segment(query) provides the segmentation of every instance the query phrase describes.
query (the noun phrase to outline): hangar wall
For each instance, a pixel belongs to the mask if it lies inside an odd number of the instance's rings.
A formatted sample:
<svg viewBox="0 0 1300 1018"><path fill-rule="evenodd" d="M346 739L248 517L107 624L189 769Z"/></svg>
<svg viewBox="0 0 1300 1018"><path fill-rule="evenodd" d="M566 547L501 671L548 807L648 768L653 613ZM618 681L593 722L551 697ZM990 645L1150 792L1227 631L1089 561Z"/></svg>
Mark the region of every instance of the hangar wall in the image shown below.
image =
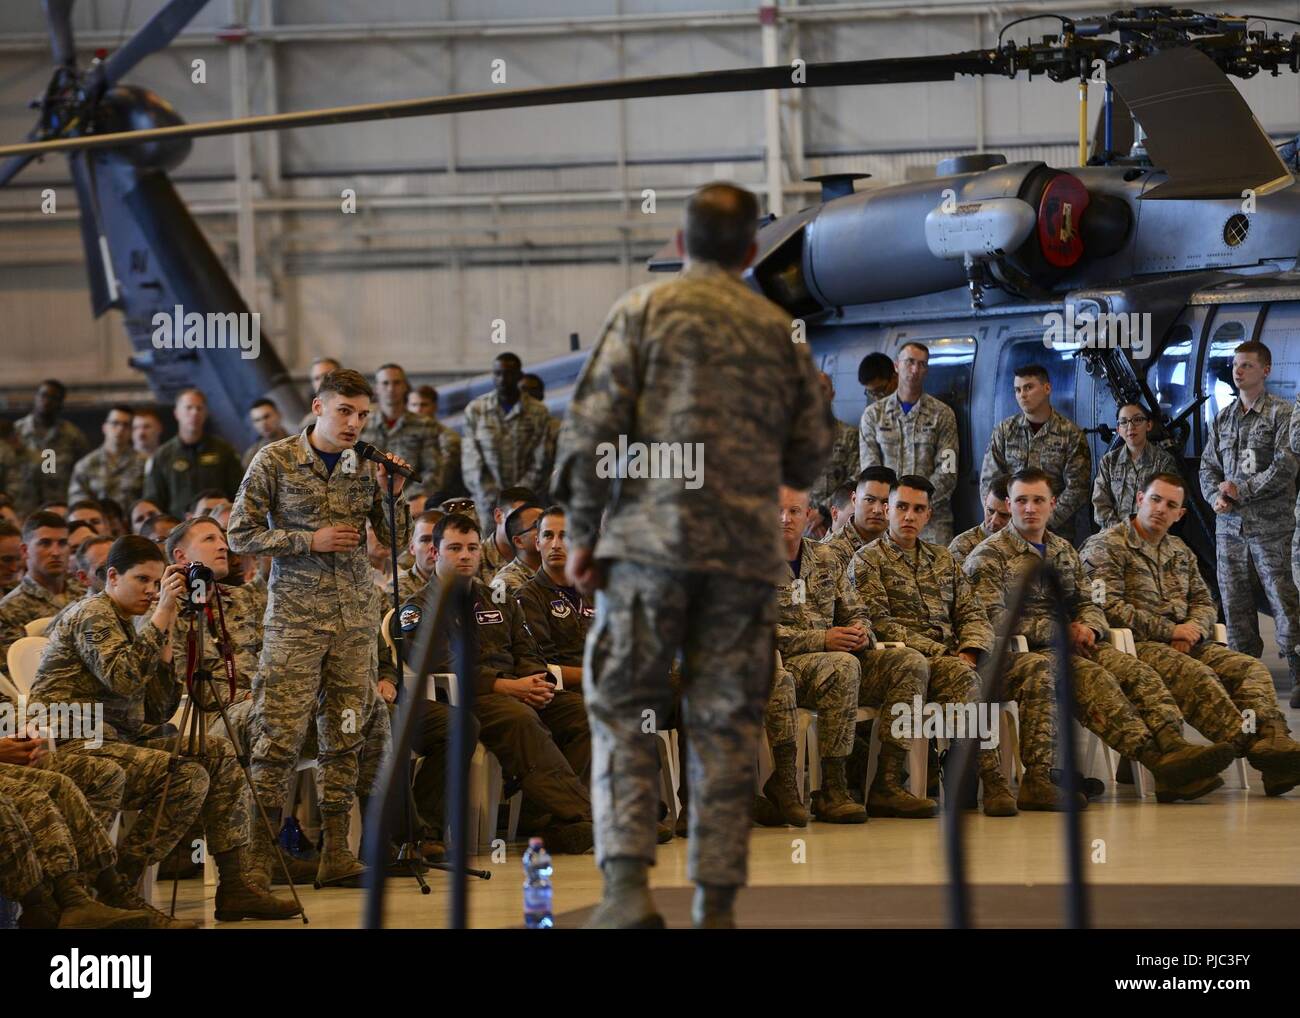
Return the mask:
<svg viewBox="0 0 1300 1018"><path fill-rule="evenodd" d="M490 342L494 320L506 322L507 344L527 362L567 352L572 331L590 345L614 296L646 277L643 260L672 235L684 193L709 178L734 178L761 192L768 207L799 208L816 192L800 179L829 169L871 172L870 187L930 174L937 159L962 151L988 149L1069 166L1074 156L1075 88L1046 81L964 80L949 84L810 91L782 96L777 127L759 94L645 100L311 129L239 139L201 139L173 177L292 371L303 376L312 355L329 352L366 371L395 358L423 379L483 371L500 348ZM146 60L130 78L168 98L189 121L426 95L760 64L774 51L780 63L936 53L990 46L1005 20L1042 11L1089 13L1121 6L1109 2L988 4L948 0L783 4L766 38L754 0L417 0L215 0L169 50ZM144 394L141 378L125 364L130 347L115 319L91 320L76 227L75 197L62 160L50 159L0 191L0 399L21 406L35 380L54 374L70 382L83 400ZM25 104L44 89L50 63L39 3L0 4L0 139L21 139L35 118ZM83 66L97 47L112 49L159 6L124 0L80 0L73 15ZM1300 130L1300 76L1238 82L1265 128L1280 135ZM1251 4L1251 13L1300 17L1300 2ZM1052 30L1045 20L1016 28L1015 39ZM56 190L56 213L41 212L42 189ZM340 211L343 189L357 193L357 213ZM656 192L653 215L642 210L645 189ZM205 81L194 82L194 60L204 61ZM505 86L492 82L494 67L505 69Z"/></svg>

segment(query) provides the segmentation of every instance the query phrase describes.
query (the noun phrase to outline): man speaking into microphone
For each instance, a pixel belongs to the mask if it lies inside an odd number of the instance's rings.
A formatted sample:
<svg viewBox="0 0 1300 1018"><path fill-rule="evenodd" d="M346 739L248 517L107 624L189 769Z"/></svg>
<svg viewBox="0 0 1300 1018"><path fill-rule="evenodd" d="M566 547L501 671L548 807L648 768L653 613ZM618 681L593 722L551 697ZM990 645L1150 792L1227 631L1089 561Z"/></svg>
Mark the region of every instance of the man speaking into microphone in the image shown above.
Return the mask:
<svg viewBox="0 0 1300 1018"><path fill-rule="evenodd" d="M365 870L347 846L349 815L355 793L366 703L377 682L375 623L381 614L378 590L371 581L364 539L365 522L369 521L382 542L391 539L386 503L390 468L370 461L376 455L370 446L355 447L371 411L373 392L365 378L354 370L338 369L323 377L312 404L317 420L299 435L269 444L255 455L236 497L228 533L231 549L240 554L272 557L262 651L253 685L254 712L262 722L251 752L251 772L258 797L276 829L310 720L316 719L323 787L320 798L324 842L317 879L321 885L354 883ZM269 874L274 854L260 826L253 859L259 872ZM399 545L408 540L411 514L404 498L399 498L396 515ZM393 456L394 491L400 495L410 465Z"/></svg>

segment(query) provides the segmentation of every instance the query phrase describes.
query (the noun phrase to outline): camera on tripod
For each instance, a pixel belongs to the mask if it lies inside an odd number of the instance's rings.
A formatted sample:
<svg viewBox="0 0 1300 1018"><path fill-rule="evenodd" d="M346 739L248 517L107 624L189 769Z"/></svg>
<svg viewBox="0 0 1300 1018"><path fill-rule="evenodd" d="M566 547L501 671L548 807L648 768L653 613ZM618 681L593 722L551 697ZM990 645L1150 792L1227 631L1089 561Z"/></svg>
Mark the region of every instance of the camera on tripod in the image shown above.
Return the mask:
<svg viewBox="0 0 1300 1018"><path fill-rule="evenodd" d="M185 567L186 591L182 610L197 611L209 603L216 580L215 574L211 568L199 562L190 562Z"/></svg>

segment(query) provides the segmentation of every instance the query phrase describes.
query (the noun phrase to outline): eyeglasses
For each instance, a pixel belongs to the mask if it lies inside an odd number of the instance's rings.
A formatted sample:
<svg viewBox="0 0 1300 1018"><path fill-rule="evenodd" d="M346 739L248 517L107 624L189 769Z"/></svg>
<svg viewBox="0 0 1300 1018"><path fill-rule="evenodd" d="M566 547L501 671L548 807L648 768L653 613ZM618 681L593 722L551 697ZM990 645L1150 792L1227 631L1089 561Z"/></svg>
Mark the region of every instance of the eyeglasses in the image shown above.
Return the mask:
<svg viewBox="0 0 1300 1018"><path fill-rule="evenodd" d="M1149 418L1141 415L1137 415L1130 418L1121 418L1117 419L1117 427L1121 428L1136 427L1148 422Z"/></svg>

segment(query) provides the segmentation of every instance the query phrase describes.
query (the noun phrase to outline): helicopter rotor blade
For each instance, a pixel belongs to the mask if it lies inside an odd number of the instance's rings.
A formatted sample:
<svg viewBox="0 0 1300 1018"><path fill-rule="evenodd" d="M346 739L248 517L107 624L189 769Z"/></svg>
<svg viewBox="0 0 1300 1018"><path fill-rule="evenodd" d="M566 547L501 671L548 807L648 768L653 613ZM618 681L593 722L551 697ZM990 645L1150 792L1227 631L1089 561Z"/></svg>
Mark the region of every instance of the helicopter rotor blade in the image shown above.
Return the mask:
<svg viewBox="0 0 1300 1018"><path fill-rule="evenodd" d="M76 51L71 22L71 11L75 0L42 0L42 6L50 36L51 48L56 65L71 68L76 66Z"/></svg>
<svg viewBox="0 0 1300 1018"><path fill-rule="evenodd" d="M125 43L87 74L87 93L96 98L115 85L144 58L167 47L172 41L193 19L209 0L171 0L151 18Z"/></svg>
<svg viewBox="0 0 1300 1018"><path fill-rule="evenodd" d="M634 78L384 102L181 125L131 132L81 136L38 143L0 147L0 157L114 147L162 139L193 138L389 119L627 99L814 87L948 81L960 74L984 74L1000 70L999 54L992 51L972 51L952 55L849 61L802 65L796 69L785 65Z"/></svg>

